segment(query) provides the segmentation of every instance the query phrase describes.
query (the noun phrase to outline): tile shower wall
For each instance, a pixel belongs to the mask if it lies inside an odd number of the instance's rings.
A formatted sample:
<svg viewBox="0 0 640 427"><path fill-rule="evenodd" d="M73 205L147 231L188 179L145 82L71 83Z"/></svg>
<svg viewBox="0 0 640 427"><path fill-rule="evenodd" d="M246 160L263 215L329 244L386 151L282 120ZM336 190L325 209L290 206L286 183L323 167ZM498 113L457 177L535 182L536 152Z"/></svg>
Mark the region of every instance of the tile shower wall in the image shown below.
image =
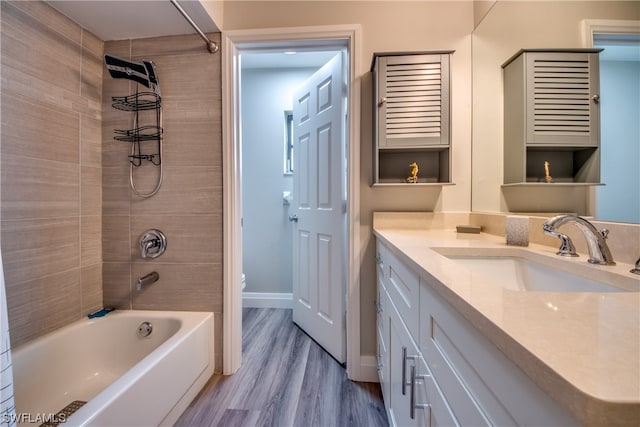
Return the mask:
<svg viewBox="0 0 640 427"><path fill-rule="evenodd" d="M151 60L155 63L162 94L164 121L164 178L160 191L147 200L134 195L129 188L129 143L113 141L113 130L133 128L132 114L111 108L111 97L132 94L136 85L124 79L114 79L105 71L103 79L102 176L103 206L103 257L104 305L125 309L143 309L213 311L215 315L215 331L216 371L221 371L222 325L222 178L221 117L221 55L208 53L199 36L172 36L158 38L105 42L105 53L136 61ZM138 238L146 229L157 228L167 236L167 249L163 255L154 259L141 259ZM159 168L146 162L134 171L135 185L144 192L154 189ZM141 291L134 290L137 278L157 270L161 279ZM211 39L219 41L219 34L212 34Z"/></svg>
<svg viewBox="0 0 640 427"><path fill-rule="evenodd" d="M101 189L101 148L102 66L103 42L43 2L15 2L1 1L1 76L0 211L1 241L7 292L10 332L14 347L76 320L102 306Z"/></svg>

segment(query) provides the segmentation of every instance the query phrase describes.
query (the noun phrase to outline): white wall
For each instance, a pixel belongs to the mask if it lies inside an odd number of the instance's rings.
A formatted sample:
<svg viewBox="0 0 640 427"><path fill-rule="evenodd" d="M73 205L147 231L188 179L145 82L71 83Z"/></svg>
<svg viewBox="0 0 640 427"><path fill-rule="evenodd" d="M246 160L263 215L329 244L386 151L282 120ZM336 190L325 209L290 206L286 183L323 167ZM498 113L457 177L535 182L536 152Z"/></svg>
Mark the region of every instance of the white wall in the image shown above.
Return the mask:
<svg viewBox="0 0 640 427"><path fill-rule="evenodd" d="M640 84L640 61L602 61L600 65L601 87L601 144L602 148L601 161L601 179L606 185L597 189L597 217L601 220L640 223L640 168L638 164L640 160Z"/></svg>
<svg viewBox="0 0 640 427"><path fill-rule="evenodd" d="M246 276L246 292L292 293L292 227L288 219L289 207L283 204L282 191L292 191L292 176L285 176L283 172L284 128L284 111L293 109L291 95L294 89L315 71L306 69L299 70L243 69L241 73L242 143L243 237L243 271Z"/></svg>

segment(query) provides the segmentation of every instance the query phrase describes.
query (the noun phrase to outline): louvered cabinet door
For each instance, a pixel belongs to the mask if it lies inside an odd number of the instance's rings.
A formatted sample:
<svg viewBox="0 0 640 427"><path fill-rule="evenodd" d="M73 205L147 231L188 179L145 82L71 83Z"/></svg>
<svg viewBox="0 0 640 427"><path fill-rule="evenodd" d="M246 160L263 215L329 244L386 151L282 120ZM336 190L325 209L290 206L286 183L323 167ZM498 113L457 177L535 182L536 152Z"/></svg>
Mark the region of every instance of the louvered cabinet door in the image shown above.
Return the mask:
<svg viewBox="0 0 640 427"><path fill-rule="evenodd" d="M422 55L409 55L383 56L378 59L377 80L377 138L379 148L407 148L449 144L449 54L424 54Z"/></svg>
<svg viewBox="0 0 640 427"><path fill-rule="evenodd" d="M599 76L598 53L552 52L527 52L526 56L527 124L527 144L547 144L595 146L599 145Z"/></svg>

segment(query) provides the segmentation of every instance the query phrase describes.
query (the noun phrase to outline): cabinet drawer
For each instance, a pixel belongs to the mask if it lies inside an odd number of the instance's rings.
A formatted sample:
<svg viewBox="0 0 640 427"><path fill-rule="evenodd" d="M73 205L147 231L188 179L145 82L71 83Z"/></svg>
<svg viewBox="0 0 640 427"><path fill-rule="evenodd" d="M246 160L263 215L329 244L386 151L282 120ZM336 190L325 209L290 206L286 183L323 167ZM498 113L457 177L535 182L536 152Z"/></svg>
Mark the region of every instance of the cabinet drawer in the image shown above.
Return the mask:
<svg viewBox="0 0 640 427"><path fill-rule="evenodd" d="M397 311L392 306L390 309L390 335L389 346L390 368L390 399L388 403L390 420L391 426L416 426L416 421L410 417L411 402L410 397L410 369L415 366L420 357L417 346L403 322L400 318Z"/></svg>
<svg viewBox="0 0 640 427"><path fill-rule="evenodd" d="M417 377L414 380L416 397L415 398L415 418L419 426L427 426L432 427L443 426L450 427L462 425L472 425L470 424L460 424L453 413L443 396L441 391L435 381L424 360L421 357L416 366L416 373Z"/></svg>
<svg viewBox="0 0 640 427"><path fill-rule="evenodd" d="M466 385L459 375L461 373L468 374L472 371L465 357L443 329L442 318L432 316L426 309L421 313L422 333L420 340L420 348L434 378L445 397L453 409L460 424L464 426L487 426L491 425L480 406L469 392ZM427 308L433 305L433 301L423 301L423 307ZM430 295L427 290L420 296L426 298Z"/></svg>
<svg viewBox="0 0 640 427"><path fill-rule="evenodd" d="M419 293L420 287L418 275L392 254L394 253L387 249L384 261L385 265L386 287L391 301L406 325L411 336L418 338L419 326Z"/></svg>
<svg viewBox="0 0 640 427"><path fill-rule="evenodd" d="M378 375L384 401L389 402L390 374L389 346L390 342L390 323L389 310L391 307L389 298L386 291L380 285L381 280L378 278L377 313L377 355L376 353Z"/></svg>
<svg viewBox="0 0 640 427"><path fill-rule="evenodd" d="M428 284L423 283L421 289L421 323L420 348L435 380L461 425L551 425L576 426L576 422L554 402L494 345L477 332L475 328L446 302L440 298Z"/></svg>

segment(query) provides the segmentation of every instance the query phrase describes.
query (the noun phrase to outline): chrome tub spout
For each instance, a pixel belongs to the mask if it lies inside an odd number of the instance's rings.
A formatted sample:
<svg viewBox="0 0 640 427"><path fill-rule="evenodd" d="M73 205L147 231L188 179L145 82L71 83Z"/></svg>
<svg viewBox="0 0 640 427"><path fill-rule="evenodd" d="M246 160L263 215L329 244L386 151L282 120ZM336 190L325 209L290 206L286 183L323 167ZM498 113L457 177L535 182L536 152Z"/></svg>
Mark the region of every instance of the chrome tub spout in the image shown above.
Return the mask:
<svg viewBox="0 0 640 427"><path fill-rule="evenodd" d="M159 274L155 271L137 279L136 285L136 289L137 291L141 291L143 287L151 284L159 280Z"/></svg>

